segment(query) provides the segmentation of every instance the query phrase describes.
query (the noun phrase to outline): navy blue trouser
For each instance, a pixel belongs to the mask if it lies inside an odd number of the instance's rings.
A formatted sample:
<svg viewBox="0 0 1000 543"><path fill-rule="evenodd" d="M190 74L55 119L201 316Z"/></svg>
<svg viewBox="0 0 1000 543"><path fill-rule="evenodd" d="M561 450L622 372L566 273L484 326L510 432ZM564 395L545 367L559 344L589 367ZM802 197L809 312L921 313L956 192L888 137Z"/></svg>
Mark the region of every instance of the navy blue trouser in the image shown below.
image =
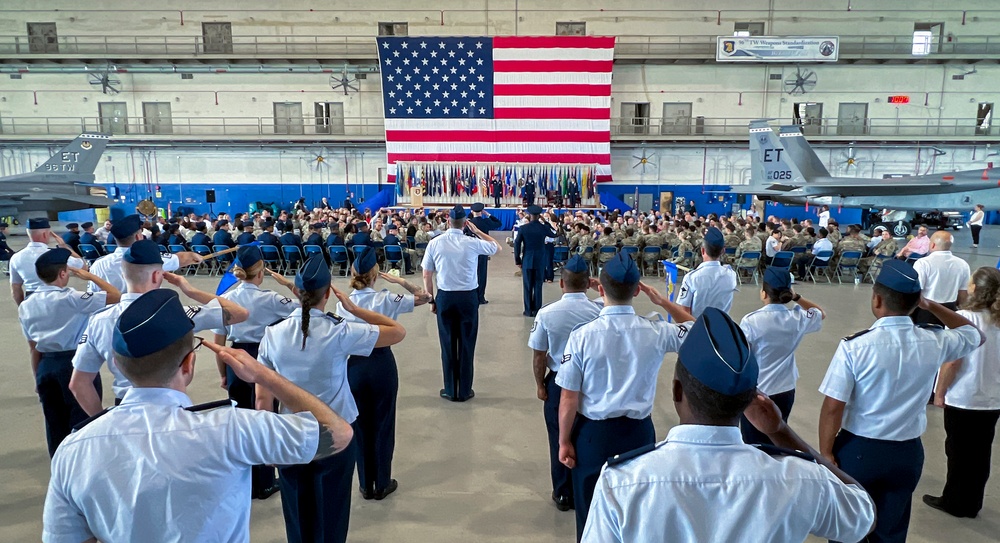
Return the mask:
<svg viewBox="0 0 1000 543"><path fill-rule="evenodd" d="M346 543L349 526L352 487L356 455L356 440L352 440L345 450L333 456L301 465L279 467L279 482L287 542L292 543Z"/></svg>
<svg viewBox="0 0 1000 543"><path fill-rule="evenodd" d="M238 408L255 409L255 385L246 382L239 378L231 368L226 366L228 398L236 402ZM265 465L254 465L252 469L252 495L255 496L274 486L276 477L274 467ZM238 349L242 349L255 358L257 357L259 350L259 343L243 343L233 342L232 347Z"/></svg>
<svg viewBox="0 0 1000 543"><path fill-rule="evenodd" d="M558 414L562 389L555 382L557 373L550 371L544 381L547 394L547 398L544 404L544 416L549 444L551 474L553 493L556 497L565 497L573 499L573 488L571 470L561 463L558 456L559 446L558 442L559 432Z"/></svg>
<svg viewBox="0 0 1000 543"><path fill-rule="evenodd" d="M359 413L354 425L356 442L358 446L357 469L360 486L367 491L387 489L391 480L391 465L394 451L395 439L396 405L399 381L396 362L389 346L374 349L369 357L351 356L348 360L348 379Z"/></svg>
<svg viewBox="0 0 1000 543"><path fill-rule="evenodd" d="M477 290L461 291L447 291L439 290L436 297L436 312L442 360L443 377L445 394L457 400L467 399L472 394L475 349L478 333L478 294Z"/></svg>
<svg viewBox="0 0 1000 543"><path fill-rule="evenodd" d="M655 443L655 431L651 418L637 419L622 417L600 420L592 420L578 414L574 426L572 438L576 454L576 466L572 470L572 479L577 532L577 541L581 540L596 485L602 468L609 458L650 444Z"/></svg>
<svg viewBox="0 0 1000 543"><path fill-rule="evenodd" d="M920 438L903 441L880 440L858 436L842 429L835 440L833 452L839 467L858 481L871 497L875 505L877 518L875 530L864 540L871 543L905 543L910 517L912 496L920 478L924 461L924 452Z"/></svg>
<svg viewBox="0 0 1000 543"><path fill-rule="evenodd" d="M523 297L524 313L533 316L542 306L542 292L544 269L530 269L522 267Z"/></svg>
<svg viewBox="0 0 1000 543"><path fill-rule="evenodd" d="M477 290L479 303L483 303L485 300L485 295L487 280L487 273L489 258L489 256L483 255L478 255L478 265L477 269L478 277L478 286Z"/></svg>
<svg viewBox="0 0 1000 543"><path fill-rule="evenodd" d="M552 243L545 243L545 262L546 266L545 269L544 280L549 281L554 281L554 249L555 245Z"/></svg>
<svg viewBox="0 0 1000 543"><path fill-rule="evenodd" d="M975 516L982 510L985 488L990 475L992 446L997 424L1000 419L1000 410L968 410L945 406L944 411L944 426L946 433L945 450L947 457L947 477L942 496L946 510L955 514Z"/></svg>
<svg viewBox="0 0 1000 543"><path fill-rule="evenodd" d="M80 406L69 388L69 382L73 371L72 360L75 351L56 352L42 353L36 375L36 386L39 399L42 406L45 423L47 444L50 457L54 455L59 445L72 431L73 427L90 417ZM102 383L99 374L93 380L99 399L102 395Z"/></svg>
<svg viewBox="0 0 1000 543"><path fill-rule="evenodd" d="M772 441L764 434L757 430L749 421L745 416L741 416L740 428L744 442L748 444L756 444L773 445ZM795 399L795 389L770 396L780 410L783 420L787 422Z"/></svg>

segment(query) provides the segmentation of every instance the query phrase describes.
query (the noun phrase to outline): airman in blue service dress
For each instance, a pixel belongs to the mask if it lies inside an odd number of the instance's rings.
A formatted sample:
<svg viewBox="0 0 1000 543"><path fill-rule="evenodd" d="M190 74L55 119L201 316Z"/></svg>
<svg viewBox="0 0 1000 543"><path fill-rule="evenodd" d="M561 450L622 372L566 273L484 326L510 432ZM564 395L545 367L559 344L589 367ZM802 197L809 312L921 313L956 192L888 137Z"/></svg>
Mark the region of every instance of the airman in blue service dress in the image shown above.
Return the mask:
<svg viewBox="0 0 1000 543"><path fill-rule="evenodd" d="M37 258L50 249L47 242L35 241L30 241L27 245L10 258L9 269L12 292L17 286L21 287L24 298L30 297L42 284L36 274L34 265ZM28 220L27 230L32 231L50 231L50 224L47 218L32 218ZM71 254L67 264L76 268L85 268L85 262L75 254ZM50 233L51 237L59 243L65 244L60 237Z"/></svg>
<svg viewBox="0 0 1000 543"><path fill-rule="evenodd" d="M597 319L578 327L570 334L555 383L563 389L560 407L560 460L572 469L572 476L578 540L582 535L597 479L607 458L655 442L655 433L651 417L658 373L667 352L676 352L682 343L693 318L679 306L656 294L658 301L681 325L670 324L657 313L651 318L637 316L631 304L633 296L639 289L640 272L634 259L619 252L605 266L601 276L605 305ZM614 300L607 295L608 287L620 284L627 293L626 299Z"/></svg>
<svg viewBox="0 0 1000 543"><path fill-rule="evenodd" d="M515 264L520 267L522 272L524 316L534 317L542 306L542 289L546 267L546 253L545 238L558 235L550 225L541 223L538 219L543 210L538 206L532 205L527 208L528 222L520 227L514 239L514 248Z"/></svg>
<svg viewBox="0 0 1000 543"><path fill-rule="evenodd" d="M983 340L981 333L970 321L939 304L922 299L918 274L909 263L897 260L887 260L873 287L872 311L878 319L871 328L840 341L819 391L825 395L819 422L821 452L860 482L873 498L878 515L875 529L867 541L904 543L908 529L912 497L922 472L924 453L920 437L926 429L926 403L937 372L943 363L965 356L979 346ZM930 325L915 325L908 316L918 303L933 313L949 328Z"/></svg>
<svg viewBox="0 0 1000 543"><path fill-rule="evenodd" d="M222 344L229 339L233 348L244 350L256 359L259 352L259 346L267 326L285 318L300 305L297 301L269 290L259 288L264 272L263 256L258 246L244 245L237 252L237 265L233 271L241 281L220 296L250 310L249 317L245 322L214 330L216 342ZM218 366L230 399L236 402L238 408L255 409L254 386L241 380L228 365L219 360ZM273 467L261 465L253 467L251 496L256 499L266 499L278 490Z"/></svg>
<svg viewBox="0 0 1000 543"><path fill-rule="evenodd" d="M737 275L729 265L722 264L719 259L723 256L725 243L724 236L718 228L710 227L707 231L703 241L702 254L704 261L684 276L677 299L677 303L690 309L693 316L699 317L706 307L714 307L726 312L730 310L738 283Z"/></svg>
<svg viewBox="0 0 1000 543"><path fill-rule="evenodd" d="M665 441L610 458L600 476L583 538L588 543L665 542L803 541L810 535L855 541L867 535L875 521L874 503L861 487L833 465L814 462L814 451L783 422L775 405L754 391L759 370L748 342L734 322L720 310L709 307L695 323L678 354L672 396L681 423L670 430ZM748 403L756 421L784 448L750 446L741 442L737 421Z"/></svg>
<svg viewBox="0 0 1000 543"><path fill-rule="evenodd" d="M75 274L86 279L92 277L89 273L76 269L72 271L67 268L70 251L58 247L41 254L35 261L36 273L44 284L18 307L18 314L23 333L33 347L32 369L35 376L36 389L44 414L48 447L50 458L75 425L88 418L88 414L83 410L69 389L69 383L73 369L72 360L76 347L91 314L101 310L109 303L117 303L120 294L114 287L102 281L108 292L81 292L66 286L70 275ZM102 391L100 376L94 378L94 386L100 396Z"/></svg>
<svg viewBox="0 0 1000 543"><path fill-rule="evenodd" d="M386 340L380 341L380 334L387 326L370 322L388 322L398 327L398 323L368 312L361 314L366 323L344 322L344 318L322 311L331 294L331 273L322 256L317 254L310 257L297 273L295 280L302 307L293 311L288 318L267 327L260 345L259 356L260 362L319 398L348 423L353 424L357 418L358 410L348 382L348 357L353 356L369 356L375 347L388 346ZM279 480L287 538L290 543L346 542L349 525L352 482L357 452L356 438L352 441L342 453L301 466L279 466ZM259 385L256 389L258 407L269 408L273 399Z"/></svg>
<svg viewBox="0 0 1000 543"><path fill-rule="evenodd" d="M559 461L559 423L558 418L561 389L555 382L570 334L574 328L595 319L599 316L602 303L595 303L586 296L590 279L588 263L579 255L574 255L565 265L561 282L564 294L559 300L544 306L539 310L531 329L528 345L534 352L533 367L539 397L544 403L543 410L549 444L550 468L552 484L552 500L562 512L573 507L573 491L571 471Z"/></svg>
<svg viewBox="0 0 1000 543"><path fill-rule="evenodd" d="M501 221L487 212L486 213L484 204L479 202L471 204L470 208L474 215L468 221L474 224L483 232L489 233L491 231L500 229L502 225ZM486 255L479 255L477 269L479 285L477 291L480 305L489 303L485 296L488 266L490 256Z"/></svg>

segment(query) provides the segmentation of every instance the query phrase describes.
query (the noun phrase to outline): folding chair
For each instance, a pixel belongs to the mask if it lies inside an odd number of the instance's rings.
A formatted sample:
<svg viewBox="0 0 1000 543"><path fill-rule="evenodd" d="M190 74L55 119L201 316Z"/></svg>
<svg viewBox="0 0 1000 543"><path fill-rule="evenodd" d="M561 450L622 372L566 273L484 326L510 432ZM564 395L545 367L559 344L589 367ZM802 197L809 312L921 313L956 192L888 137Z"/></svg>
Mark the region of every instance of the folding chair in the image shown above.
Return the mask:
<svg viewBox="0 0 1000 543"><path fill-rule="evenodd" d="M215 272L217 276L221 274L228 268L229 263L234 260L234 254L231 253L215 256L216 266ZM230 249L230 247L223 245L213 245L213 252L221 252Z"/></svg>
<svg viewBox="0 0 1000 543"><path fill-rule="evenodd" d="M402 247L398 245L390 245L392 244L384 246L384 256L385 254L384 267L385 271L388 271L393 268L399 267L402 265L404 257Z"/></svg>
<svg viewBox="0 0 1000 543"><path fill-rule="evenodd" d="M911 253L907 259L906 262L912 265L913 264L918 260L926 256L926 254L919 254Z"/></svg>
<svg viewBox="0 0 1000 543"><path fill-rule="evenodd" d="M293 275L297 272L299 267L304 260L302 252L296 245L287 245L281 247L285 264L281 274L286 276Z"/></svg>
<svg viewBox="0 0 1000 543"><path fill-rule="evenodd" d="M842 277L845 272L851 272L856 281L858 280L857 274L858 270L858 266L863 253L859 251L845 251L841 256L838 262L836 270L839 284L842 284Z"/></svg>
<svg viewBox="0 0 1000 543"><path fill-rule="evenodd" d="M724 263L730 263L734 262L737 248L733 247L725 247L724 252Z"/></svg>
<svg viewBox="0 0 1000 543"><path fill-rule="evenodd" d="M422 268L422 261L427 245L425 241L420 243L414 243L413 255L417 260L416 265Z"/></svg>
<svg viewBox="0 0 1000 543"><path fill-rule="evenodd" d="M328 253L330 257L331 265L339 265L346 270L349 264L349 260L348 251L346 247L342 245L332 245L328 247Z"/></svg>
<svg viewBox="0 0 1000 543"><path fill-rule="evenodd" d="M86 261L88 265L92 265L100 256L99 252L95 246L91 244L84 244L80 243L79 248L82 258Z"/></svg>
<svg viewBox="0 0 1000 543"><path fill-rule="evenodd" d="M280 253L277 247L272 245L261 245L260 248L265 265L270 269L278 273L283 273L283 264Z"/></svg>
<svg viewBox="0 0 1000 543"><path fill-rule="evenodd" d="M647 266L652 265L656 271L659 277L660 263L660 255L661 249L657 246L646 246L642 252L642 265L640 269L643 275L645 275Z"/></svg>
<svg viewBox="0 0 1000 543"><path fill-rule="evenodd" d="M415 240L415 236L406 236L406 245L408 249L414 249L416 244Z"/></svg>
<svg viewBox="0 0 1000 543"><path fill-rule="evenodd" d="M553 270L557 267L561 267L565 265L569 258L569 251L568 246L561 245L554 246L553 259Z"/></svg>
<svg viewBox="0 0 1000 543"><path fill-rule="evenodd" d="M212 259L203 261L195 270L195 274L202 271L207 271L210 275L214 273L216 261ZM192 245L191 250L199 255L204 256L211 254L212 250L206 245Z"/></svg>
<svg viewBox="0 0 1000 543"><path fill-rule="evenodd" d="M167 247L161 244L158 244L158 247L161 253L167 253L169 252Z"/></svg>
<svg viewBox="0 0 1000 543"><path fill-rule="evenodd" d="M769 267L778 269L790 274L791 266L794 259L794 253L791 251L778 251Z"/></svg>
<svg viewBox="0 0 1000 543"><path fill-rule="evenodd" d="M597 265L594 262L594 246L587 246L581 254L581 255L590 266L592 271L596 276L598 269Z"/></svg>
<svg viewBox="0 0 1000 543"><path fill-rule="evenodd" d="M626 245L621 248L621 252L627 255L633 259L636 262L639 251L639 247L635 246Z"/></svg>
<svg viewBox="0 0 1000 543"><path fill-rule="evenodd" d="M320 254L325 256L325 253L323 247L319 245L310 244L303 246L304 258L308 259L314 254Z"/></svg>
<svg viewBox="0 0 1000 543"><path fill-rule="evenodd" d="M806 268L805 280L812 280L815 284L816 280L816 273L822 272L827 279L832 285L832 280L829 275L830 262L832 261L833 255L833 251L829 250L823 250L813 256L812 260Z"/></svg>
<svg viewBox="0 0 1000 543"><path fill-rule="evenodd" d="M864 282L870 279L873 284L874 282L880 272L885 261L893 258L893 255L876 255L875 259L870 266L862 280Z"/></svg>
<svg viewBox="0 0 1000 543"><path fill-rule="evenodd" d="M758 270L761 258L761 252L757 251L745 252L736 260L736 269L740 283L743 284L743 275L738 272L746 272L753 280L755 284L759 284L758 280L759 272Z"/></svg>

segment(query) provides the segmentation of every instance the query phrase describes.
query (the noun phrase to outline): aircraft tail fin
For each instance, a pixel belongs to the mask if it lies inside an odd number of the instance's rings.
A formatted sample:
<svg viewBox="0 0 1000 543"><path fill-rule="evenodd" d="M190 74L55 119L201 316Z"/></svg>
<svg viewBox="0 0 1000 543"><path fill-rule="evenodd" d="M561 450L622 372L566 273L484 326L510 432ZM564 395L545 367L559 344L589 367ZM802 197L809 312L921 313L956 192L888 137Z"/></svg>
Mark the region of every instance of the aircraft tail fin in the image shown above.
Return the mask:
<svg viewBox="0 0 1000 543"><path fill-rule="evenodd" d="M788 153L777 136L765 120L757 120L749 122L749 139L751 155L751 186L763 190L776 191L785 191L792 190L804 182L802 174L793 162L788 159Z"/></svg>
<svg viewBox="0 0 1000 543"><path fill-rule="evenodd" d="M795 163L807 181L819 177L830 177L828 170L803 135L799 125L780 126L779 140L780 144L786 151L791 162Z"/></svg>
<svg viewBox="0 0 1000 543"><path fill-rule="evenodd" d="M64 174L78 176L92 176L109 141L109 135L84 133L80 135L67 145L54 154L50 159L36 169L35 172L49 174Z"/></svg>

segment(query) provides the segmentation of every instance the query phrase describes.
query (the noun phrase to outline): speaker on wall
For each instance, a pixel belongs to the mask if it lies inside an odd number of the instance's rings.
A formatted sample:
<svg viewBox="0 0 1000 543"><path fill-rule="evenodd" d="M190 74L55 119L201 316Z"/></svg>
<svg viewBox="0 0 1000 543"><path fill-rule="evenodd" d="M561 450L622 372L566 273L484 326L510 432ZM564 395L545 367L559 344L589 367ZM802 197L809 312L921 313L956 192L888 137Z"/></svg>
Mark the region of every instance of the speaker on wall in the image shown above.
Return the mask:
<svg viewBox="0 0 1000 543"><path fill-rule="evenodd" d="M738 194L736 198L737 204L741 205L745 205L747 203L747 199L746 194Z"/></svg>
<svg viewBox="0 0 1000 543"><path fill-rule="evenodd" d="M216 194L214 189L208 189L210 190L206 190L206 202L209 203L215 203L216 201Z"/></svg>

